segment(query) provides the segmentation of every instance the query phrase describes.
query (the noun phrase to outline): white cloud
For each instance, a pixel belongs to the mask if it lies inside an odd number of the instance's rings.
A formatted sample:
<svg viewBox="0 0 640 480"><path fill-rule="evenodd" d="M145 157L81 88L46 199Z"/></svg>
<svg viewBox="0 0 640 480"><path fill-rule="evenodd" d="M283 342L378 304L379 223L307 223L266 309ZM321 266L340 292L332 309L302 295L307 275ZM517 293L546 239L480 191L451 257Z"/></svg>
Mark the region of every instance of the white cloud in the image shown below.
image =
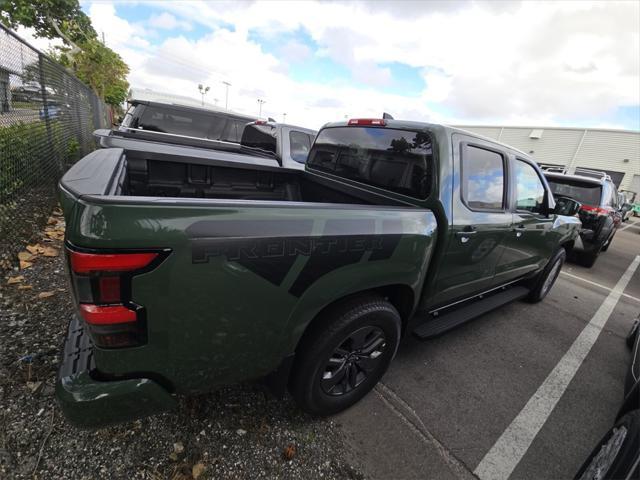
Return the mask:
<svg viewBox="0 0 640 480"><path fill-rule="evenodd" d="M149 25L152 27L163 29L172 30L180 29L190 31L192 27L190 22L179 20L173 15L167 12L163 12L160 14L155 14L150 17L148 21Z"/></svg>
<svg viewBox="0 0 640 480"><path fill-rule="evenodd" d="M617 107L640 104L640 10L638 2L423 2L413 11L414 2L331 3L307 2L157 2L149 4L166 12L164 24L234 25L235 32L222 29L196 40L177 35L154 47L136 27L116 16L112 4L94 3L89 10L97 30L106 29L107 43L122 54L132 67L131 85L197 95L196 84L203 82L211 83L210 98L224 98L223 79L234 83L230 91L231 106L253 113L257 112L256 100L248 92L262 91L267 101L263 110L280 118L287 111L287 119L315 126L348 115L375 115L386 109L399 118L469 123L536 123L550 125L582 120L592 122L610 115ZM312 61L315 55L325 56L348 69L361 87L335 82L295 82L286 74L290 63ZM392 71L380 64L398 62L420 69L426 86L420 95L381 93L380 89L393 83ZM320 50L313 52L307 44L290 40L277 49L277 54L265 53L259 45L249 40L248 32L256 32L274 42L280 33L293 33L304 29ZM439 111L449 112L445 118Z"/></svg>

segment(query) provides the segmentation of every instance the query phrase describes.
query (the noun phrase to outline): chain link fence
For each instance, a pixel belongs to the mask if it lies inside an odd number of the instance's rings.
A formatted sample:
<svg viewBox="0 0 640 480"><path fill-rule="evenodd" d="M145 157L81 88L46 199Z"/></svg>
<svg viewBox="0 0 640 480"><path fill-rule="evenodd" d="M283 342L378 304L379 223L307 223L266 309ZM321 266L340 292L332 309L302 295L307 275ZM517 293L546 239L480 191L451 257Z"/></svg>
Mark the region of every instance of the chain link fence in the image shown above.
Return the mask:
<svg viewBox="0 0 640 480"><path fill-rule="evenodd" d="M61 176L75 161L95 148L92 133L95 128L104 128L109 124L107 107L94 92L60 65L26 43L13 32L0 25L0 267L10 266L15 256L42 226L56 201L56 185Z"/></svg>

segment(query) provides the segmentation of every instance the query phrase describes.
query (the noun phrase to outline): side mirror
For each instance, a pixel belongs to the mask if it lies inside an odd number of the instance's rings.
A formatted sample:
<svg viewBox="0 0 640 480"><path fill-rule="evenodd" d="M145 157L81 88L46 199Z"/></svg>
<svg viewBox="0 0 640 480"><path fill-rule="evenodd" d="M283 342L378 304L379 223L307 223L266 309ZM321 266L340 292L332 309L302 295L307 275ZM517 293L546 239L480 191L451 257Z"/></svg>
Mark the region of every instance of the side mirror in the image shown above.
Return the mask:
<svg viewBox="0 0 640 480"><path fill-rule="evenodd" d="M555 198L556 202L555 210L552 212L558 215L571 216L575 216L579 211L582 205L581 203L574 200L568 197L559 196Z"/></svg>

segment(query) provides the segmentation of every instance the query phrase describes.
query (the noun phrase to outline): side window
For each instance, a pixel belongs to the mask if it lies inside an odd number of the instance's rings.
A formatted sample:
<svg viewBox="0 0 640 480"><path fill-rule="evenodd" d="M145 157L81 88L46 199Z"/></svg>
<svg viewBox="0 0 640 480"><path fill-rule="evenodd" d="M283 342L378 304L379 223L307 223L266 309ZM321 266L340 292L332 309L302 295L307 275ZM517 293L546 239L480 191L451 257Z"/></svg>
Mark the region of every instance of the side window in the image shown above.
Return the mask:
<svg viewBox="0 0 640 480"><path fill-rule="evenodd" d="M504 206L505 177L504 172L504 157L498 153L478 147L468 145L464 147L462 158L462 197L469 208L481 210L502 210Z"/></svg>
<svg viewBox="0 0 640 480"><path fill-rule="evenodd" d="M310 141L310 137L306 134L302 132L292 130L289 134L290 146L290 150L291 158L295 161L300 163L304 163L306 162L311 145Z"/></svg>
<svg viewBox="0 0 640 480"><path fill-rule="evenodd" d="M533 213L542 213L543 209L545 190L540 178L534 168L529 164L517 158L515 171L516 181L516 209L529 211Z"/></svg>

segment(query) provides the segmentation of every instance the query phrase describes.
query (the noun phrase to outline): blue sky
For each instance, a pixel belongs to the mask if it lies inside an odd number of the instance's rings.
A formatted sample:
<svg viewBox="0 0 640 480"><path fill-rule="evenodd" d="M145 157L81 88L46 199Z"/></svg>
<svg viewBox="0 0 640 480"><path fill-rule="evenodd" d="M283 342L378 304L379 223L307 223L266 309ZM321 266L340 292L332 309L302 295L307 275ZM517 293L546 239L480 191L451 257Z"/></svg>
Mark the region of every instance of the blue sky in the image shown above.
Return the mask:
<svg viewBox="0 0 640 480"><path fill-rule="evenodd" d="M640 10L635 2L585 4L577 2L535 4L462 0L454 3L415 3L411 12L396 2L303 3L299 2L192 2L133 1L113 2L81 2L97 30L105 35L107 44L120 53L131 67L130 85L199 98L196 86L199 82L212 86L207 101L219 103L225 94L223 81L231 82L230 108L252 114L258 97L266 99L265 112L276 117L286 112L288 120L314 126L346 116L377 115L386 110L401 118L469 124L560 125L640 129L639 59L640 55Z"/></svg>

